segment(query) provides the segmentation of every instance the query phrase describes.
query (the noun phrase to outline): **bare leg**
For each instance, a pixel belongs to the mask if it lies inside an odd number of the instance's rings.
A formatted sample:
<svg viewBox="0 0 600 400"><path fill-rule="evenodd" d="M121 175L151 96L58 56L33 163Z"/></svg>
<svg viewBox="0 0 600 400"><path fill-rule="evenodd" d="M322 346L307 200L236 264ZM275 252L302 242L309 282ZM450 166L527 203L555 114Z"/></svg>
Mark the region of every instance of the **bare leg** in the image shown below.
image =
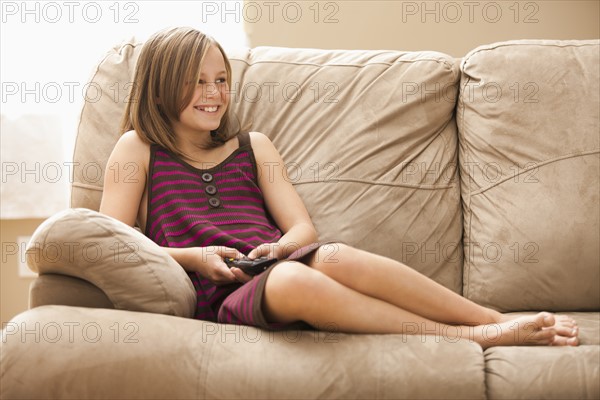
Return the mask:
<svg viewBox="0 0 600 400"><path fill-rule="evenodd" d="M369 296L377 298L424 317L430 319L451 324L461 324L472 325L501 322L502 314L474 303L461 296L405 265L388 258L357 249L341 244L333 244L334 247L322 248L314 254L308 264L346 286Z"/></svg>
<svg viewBox="0 0 600 400"><path fill-rule="evenodd" d="M308 262L309 265L345 286L370 297L379 299L427 319L453 325L477 325L507 322L513 319L494 310L479 305L461 296L403 264L391 259L347 246L342 244L335 244L328 248L322 248L312 256ZM577 327L575 321L565 316L557 316L553 327L560 336L572 337L577 335Z"/></svg>
<svg viewBox="0 0 600 400"><path fill-rule="evenodd" d="M339 331L353 333L391 333L428 334L448 337L454 340L460 338L477 342L484 348L496 345L520 345L577 344L573 341L555 344L556 332L552 327L555 318L549 313L542 313L529 317L525 317L499 324L484 324L476 326L452 326L425 318L381 300L358 292L313 269L307 267L299 263L290 262L278 264L271 272L265 288L264 309L268 320L279 322L287 322L302 320L317 328L335 326Z"/></svg>

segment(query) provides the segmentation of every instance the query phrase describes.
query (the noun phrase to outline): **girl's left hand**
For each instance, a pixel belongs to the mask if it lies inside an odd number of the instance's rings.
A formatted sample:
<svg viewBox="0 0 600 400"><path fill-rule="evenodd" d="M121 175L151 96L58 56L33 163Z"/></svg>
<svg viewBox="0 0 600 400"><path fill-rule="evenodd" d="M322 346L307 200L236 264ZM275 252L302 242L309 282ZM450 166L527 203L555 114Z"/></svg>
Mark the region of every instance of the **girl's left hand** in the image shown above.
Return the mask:
<svg viewBox="0 0 600 400"><path fill-rule="evenodd" d="M264 257L271 258L282 259L281 254L281 250L282 250L281 246L277 243L265 243L260 245L254 249L248 254L248 258L253 259Z"/></svg>

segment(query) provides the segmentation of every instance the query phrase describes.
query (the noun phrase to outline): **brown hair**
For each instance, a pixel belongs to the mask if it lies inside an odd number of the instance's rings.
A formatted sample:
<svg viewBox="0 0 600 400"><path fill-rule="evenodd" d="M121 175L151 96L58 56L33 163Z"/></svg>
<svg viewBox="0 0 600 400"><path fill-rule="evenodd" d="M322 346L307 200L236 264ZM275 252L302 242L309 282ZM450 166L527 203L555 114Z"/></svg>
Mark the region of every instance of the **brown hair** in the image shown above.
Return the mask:
<svg viewBox="0 0 600 400"><path fill-rule="evenodd" d="M178 121L181 113L192 99L195 85L186 85L186 82L196 82L200 73L201 64L209 47L214 46L222 53L227 73L227 83L231 88L231 68L230 63L222 47L211 37L191 28L182 27L165 29L154 34L144 43L136 65L134 79L130 96L121 125L121 134L134 129L145 142L157 144L177 155L186 158L176 147L174 132L172 128L172 121ZM222 145L233 132L228 111L223 117L217 130L211 132L212 148Z"/></svg>

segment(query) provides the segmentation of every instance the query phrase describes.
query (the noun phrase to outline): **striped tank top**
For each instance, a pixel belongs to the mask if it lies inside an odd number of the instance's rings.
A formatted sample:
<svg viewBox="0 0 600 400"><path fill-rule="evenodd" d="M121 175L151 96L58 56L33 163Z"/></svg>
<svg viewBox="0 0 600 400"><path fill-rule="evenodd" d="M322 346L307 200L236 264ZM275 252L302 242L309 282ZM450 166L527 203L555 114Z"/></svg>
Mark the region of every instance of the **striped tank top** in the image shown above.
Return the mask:
<svg viewBox="0 0 600 400"><path fill-rule="evenodd" d="M267 211L261 190L258 185L256 160L251 146L249 134L245 132L238 135L239 147L221 163L208 169L198 169L184 161L176 155L157 145L152 145L149 167L147 220L145 234L160 246L181 248L188 247L224 246L235 248L245 255L260 244L277 242L283 235ZM226 296L240 287L241 283L216 286L199 274L188 272L197 293L196 319L216 321L218 309Z"/></svg>

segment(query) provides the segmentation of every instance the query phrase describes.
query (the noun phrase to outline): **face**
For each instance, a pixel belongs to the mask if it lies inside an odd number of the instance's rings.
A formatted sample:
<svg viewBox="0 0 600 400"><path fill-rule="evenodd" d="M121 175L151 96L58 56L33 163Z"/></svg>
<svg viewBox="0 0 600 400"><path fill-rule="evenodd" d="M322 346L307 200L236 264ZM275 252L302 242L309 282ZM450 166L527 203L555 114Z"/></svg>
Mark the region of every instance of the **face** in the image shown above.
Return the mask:
<svg viewBox="0 0 600 400"><path fill-rule="evenodd" d="M223 56L217 47L211 45L206 53L202 63L200 75L194 91L192 99L190 103L183 111L178 122L174 124L175 130L186 131L197 133L207 133L218 128L229 104L229 88L227 82L227 73Z"/></svg>

